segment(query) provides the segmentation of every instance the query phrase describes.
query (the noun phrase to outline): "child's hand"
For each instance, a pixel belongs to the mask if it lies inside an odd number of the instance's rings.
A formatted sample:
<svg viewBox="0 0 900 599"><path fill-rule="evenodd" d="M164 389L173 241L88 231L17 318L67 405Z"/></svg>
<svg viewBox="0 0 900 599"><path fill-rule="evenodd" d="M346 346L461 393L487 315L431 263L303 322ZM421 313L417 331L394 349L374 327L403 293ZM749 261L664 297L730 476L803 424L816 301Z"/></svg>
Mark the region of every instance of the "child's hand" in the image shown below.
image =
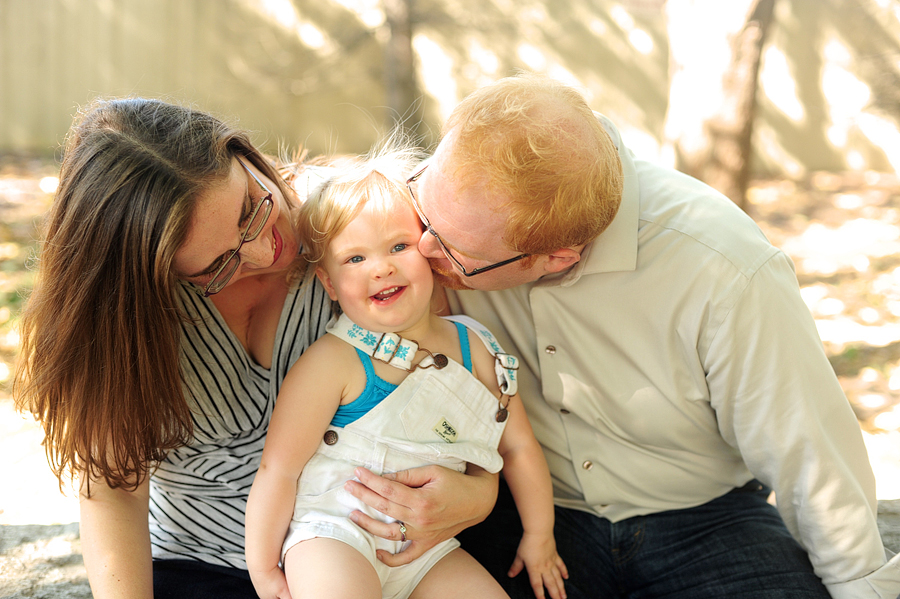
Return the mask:
<svg viewBox="0 0 900 599"><path fill-rule="evenodd" d="M284 573L278 566L266 571L252 570L250 572L251 578L254 588L261 599L292 599L290 594Z"/></svg>
<svg viewBox="0 0 900 599"><path fill-rule="evenodd" d="M535 596L539 599L545 598L544 587L546 587L552 599L565 599L566 595L563 580L568 578L568 571L563 561L557 553L553 535L533 534L525 533L520 542L515 559L508 573L508 577L516 577L525 565Z"/></svg>

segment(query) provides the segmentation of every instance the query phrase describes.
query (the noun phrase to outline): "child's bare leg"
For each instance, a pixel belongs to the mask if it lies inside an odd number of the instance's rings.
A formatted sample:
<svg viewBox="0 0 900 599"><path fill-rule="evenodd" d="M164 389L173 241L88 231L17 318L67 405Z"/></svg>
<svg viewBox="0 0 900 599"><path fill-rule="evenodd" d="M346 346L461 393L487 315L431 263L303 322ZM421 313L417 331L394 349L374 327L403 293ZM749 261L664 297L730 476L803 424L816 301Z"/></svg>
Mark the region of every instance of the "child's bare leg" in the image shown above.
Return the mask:
<svg viewBox="0 0 900 599"><path fill-rule="evenodd" d="M477 561L461 548L457 548L435 564L419 583L411 594L409 599L432 599L468 597L476 597L480 599L509 599L508 595L494 579Z"/></svg>
<svg viewBox="0 0 900 599"><path fill-rule="evenodd" d="M288 550L284 560L285 573L289 589L293 599L328 597L330 599L346 598L351 599L381 599L382 595L380 581L374 569L368 560L352 546L337 540L328 538L313 538L299 543Z"/></svg>

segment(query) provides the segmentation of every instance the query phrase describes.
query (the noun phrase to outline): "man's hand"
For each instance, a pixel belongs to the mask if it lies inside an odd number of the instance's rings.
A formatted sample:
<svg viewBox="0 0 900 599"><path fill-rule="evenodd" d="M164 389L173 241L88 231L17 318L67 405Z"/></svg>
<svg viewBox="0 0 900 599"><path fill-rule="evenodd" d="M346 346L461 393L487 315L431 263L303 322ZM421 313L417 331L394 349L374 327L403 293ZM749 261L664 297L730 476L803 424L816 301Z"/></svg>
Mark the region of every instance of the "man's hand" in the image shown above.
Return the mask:
<svg viewBox="0 0 900 599"><path fill-rule="evenodd" d="M390 567L409 563L440 542L450 539L463 530L484 520L492 509L497 495L498 477L472 465L466 475L440 466L426 466L410 470L379 476L363 468L357 468L355 473L360 482L348 481L344 488L351 494L376 510L404 524L410 545L397 555L378 550L378 558ZM398 522L382 523L358 511L351 514L350 518L369 533L390 540L402 540Z"/></svg>

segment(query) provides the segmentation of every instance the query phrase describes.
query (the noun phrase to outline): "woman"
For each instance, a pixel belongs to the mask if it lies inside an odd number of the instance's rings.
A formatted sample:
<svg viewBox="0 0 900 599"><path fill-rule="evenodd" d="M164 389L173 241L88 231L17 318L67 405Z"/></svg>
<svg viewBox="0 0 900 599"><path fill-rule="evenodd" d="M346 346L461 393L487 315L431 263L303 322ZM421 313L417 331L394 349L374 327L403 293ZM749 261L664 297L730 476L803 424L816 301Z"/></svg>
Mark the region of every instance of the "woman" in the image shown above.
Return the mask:
<svg viewBox="0 0 900 599"><path fill-rule="evenodd" d="M37 280L21 321L22 353L14 387L18 405L37 414L46 430L48 458L59 479L77 475L80 482L82 547L94 597L164 597L255 597L243 560L243 512L263 446L265 432L281 379L303 350L321 334L330 315L330 300L317 284L300 288L297 275L298 242L292 216L298 205L297 197L245 135L205 113L153 100L123 99L96 102L76 121L67 139L56 199L47 219ZM406 523L413 550L392 557L396 564L408 560L488 514L497 490L495 478L481 471L469 477L434 468L401 474L392 482L363 471L352 493L378 510ZM361 524L375 535L391 537L397 532L362 516ZM459 500L461 496L482 497L477 505Z"/></svg>

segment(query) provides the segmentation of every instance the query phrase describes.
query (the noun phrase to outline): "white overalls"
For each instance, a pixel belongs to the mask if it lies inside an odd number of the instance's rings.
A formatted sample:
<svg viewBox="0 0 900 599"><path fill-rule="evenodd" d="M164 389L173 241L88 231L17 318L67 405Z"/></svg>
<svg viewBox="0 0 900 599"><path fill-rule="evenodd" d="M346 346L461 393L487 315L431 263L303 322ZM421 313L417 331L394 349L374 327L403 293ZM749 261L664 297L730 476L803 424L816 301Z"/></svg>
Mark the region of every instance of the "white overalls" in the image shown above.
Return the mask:
<svg viewBox="0 0 900 599"><path fill-rule="evenodd" d="M344 482L354 479L354 467L362 466L377 474L388 473L434 464L465 472L467 462L475 464L492 473L498 472L504 463L496 449L505 426L505 418L498 422L499 400L463 366L450 359L444 368L423 368L434 361L427 356L390 395L357 420L344 427L329 426L316 452L304 467L299 481L293 516L282 550L282 559L289 548L302 541L317 537L333 538L353 546L369 560L381 580L384 597L406 598L431 567L460 544L454 539L442 542L408 565L390 568L376 558L376 548L398 553L404 544L371 535L347 518L352 511L359 510L380 521L389 522L393 520L359 501L343 489ZM504 353L487 330L469 317L454 316L447 318L467 325L496 357L498 380L507 395L515 394L515 358ZM341 334L333 321L328 331L372 355L374 350ZM350 322L342 315L343 324ZM379 358L377 346L374 357Z"/></svg>

